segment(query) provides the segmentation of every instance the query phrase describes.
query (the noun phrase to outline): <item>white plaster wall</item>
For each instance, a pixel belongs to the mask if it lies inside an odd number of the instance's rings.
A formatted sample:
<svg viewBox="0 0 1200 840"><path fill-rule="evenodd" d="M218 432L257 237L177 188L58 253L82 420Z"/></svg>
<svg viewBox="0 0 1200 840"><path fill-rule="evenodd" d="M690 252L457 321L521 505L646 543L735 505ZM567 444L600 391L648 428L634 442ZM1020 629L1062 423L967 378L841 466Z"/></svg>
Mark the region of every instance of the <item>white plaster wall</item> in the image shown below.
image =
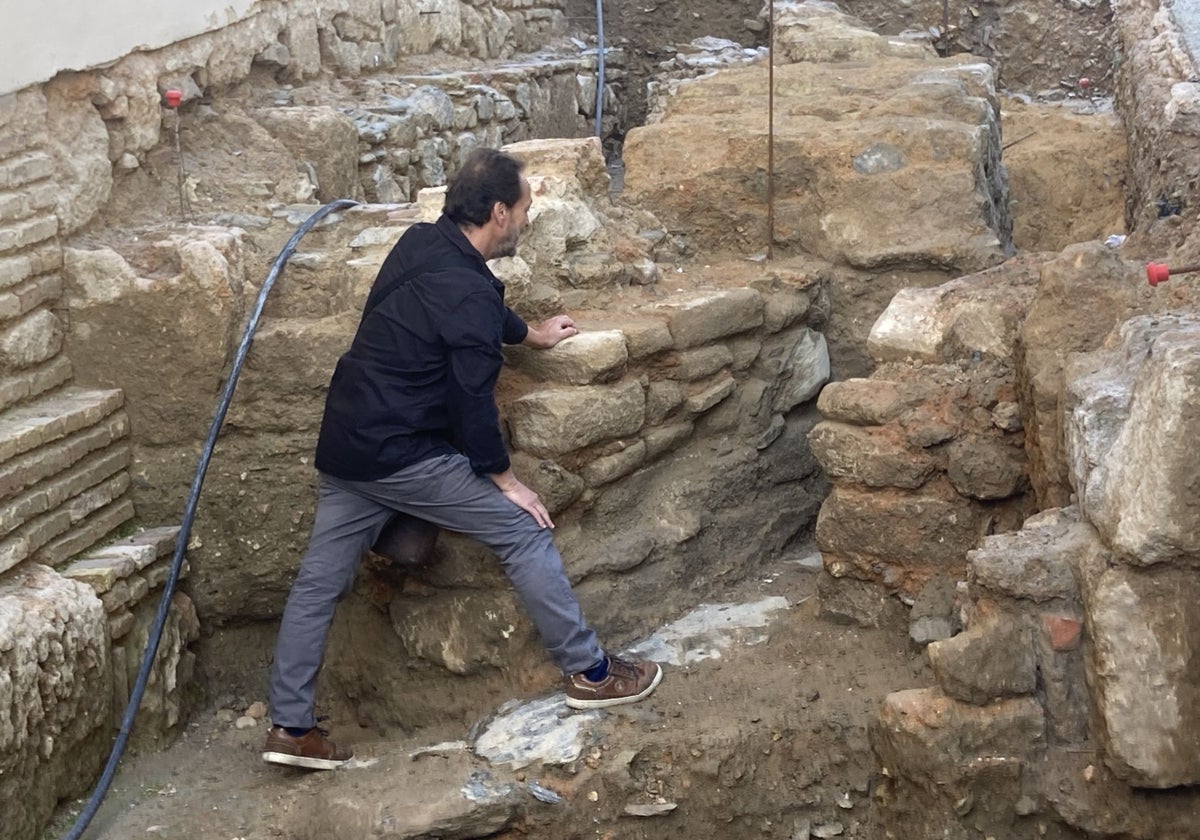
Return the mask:
<svg viewBox="0 0 1200 840"><path fill-rule="evenodd" d="M240 21L258 4L258 0L0 0L0 95L48 80L61 70L81 70L105 64L140 49L154 49Z"/></svg>

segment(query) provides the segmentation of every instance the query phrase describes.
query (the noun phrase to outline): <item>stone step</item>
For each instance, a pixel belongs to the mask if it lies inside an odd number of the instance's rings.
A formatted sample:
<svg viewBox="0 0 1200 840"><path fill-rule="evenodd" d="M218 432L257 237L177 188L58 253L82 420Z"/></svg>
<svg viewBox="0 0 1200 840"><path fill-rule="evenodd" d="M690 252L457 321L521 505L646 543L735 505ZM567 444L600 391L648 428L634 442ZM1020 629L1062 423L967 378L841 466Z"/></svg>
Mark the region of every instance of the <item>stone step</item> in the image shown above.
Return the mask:
<svg viewBox="0 0 1200 840"><path fill-rule="evenodd" d="M72 375L71 363L65 355L60 355L37 367L26 369L8 376L0 377L0 412L25 401L44 394L68 382Z"/></svg>
<svg viewBox="0 0 1200 840"><path fill-rule="evenodd" d="M0 501L9 498L67 470L96 451L102 450L127 436L129 429L129 419L122 409L100 420L97 425L85 429L49 445L33 451L0 465ZM0 513L0 522L5 514Z"/></svg>
<svg viewBox="0 0 1200 840"><path fill-rule="evenodd" d="M31 403L10 409L0 416L0 464L97 423L123 406L123 393L119 390L88 390L72 386L55 391Z"/></svg>
<svg viewBox="0 0 1200 840"><path fill-rule="evenodd" d="M31 556L38 561L52 565L63 561L94 544L134 515L132 502L124 496L128 489L130 481L127 471L123 471L70 499L56 508L25 523L0 541L0 572L6 571Z"/></svg>
<svg viewBox="0 0 1200 840"><path fill-rule="evenodd" d="M89 455L81 460L67 460L63 466L67 467L66 471L38 484L15 498L8 500L0 510L0 536L4 536L35 518L50 512L92 488L127 470L130 463L130 447L125 444L120 444Z"/></svg>

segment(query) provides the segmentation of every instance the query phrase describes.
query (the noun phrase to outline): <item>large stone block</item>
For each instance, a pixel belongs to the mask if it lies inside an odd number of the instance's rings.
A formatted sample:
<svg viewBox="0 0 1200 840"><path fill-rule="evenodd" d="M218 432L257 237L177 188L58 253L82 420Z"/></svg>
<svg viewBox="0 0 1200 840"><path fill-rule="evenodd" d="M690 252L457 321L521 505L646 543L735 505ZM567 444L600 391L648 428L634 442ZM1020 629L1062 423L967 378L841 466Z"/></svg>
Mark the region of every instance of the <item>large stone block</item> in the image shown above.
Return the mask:
<svg viewBox="0 0 1200 840"><path fill-rule="evenodd" d="M846 380L831 382L822 389L818 398L817 408L828 420L862 426L872 426L883 425L899 418L907 411L921 405L931 394L933 389L921 382L896 382L883 379L852 378Z"/></svg>
<svg viewBox="0 0 1200 840"><path fill-rule="evenodd" d="M516 346L506 348L506 356L516 368L540 380L585 385L606 381L619 377L623 371L628 358L625 336L618 329L592 332L584 332L564 340L548 351Z"/></svg>
<svg viewBox="0 0 1200 840"><path fill-rule="evenodd" d="M977 354L1004 360L1012 360L1018 327L1033 298L1038 279L1036 261L1019 261L930 288L908 288L900 290L872 327L868 340L868 347L873 357L880 362L910 359L935 363Z"/></svg>
<svg viewBox="0 0 1200 840"><path fill-rule="evenodd" d="M1112 330L1136 312L1160 311L1176 303L1158 295L1145 282L1144 267L1122 260L1120 252L1097 243L1083 243L1066 248L1058 257L1043 265L1035 297L1019 330L1018 377L1032 483L1040 508L1069 505L1071 492L1063 443L1063 364L1070 354L1098 350Z"/></svg>
<svg viewBox="0 0 1200 840"><path fill-rule="evenodd" d="M1000 162L1000 138L992 71L973 59L915 61L883 57L860 65L804 63L776 67L775 241L779 249L812 253L830 261L869 269L898 265L978 270L1001 262L1011 226ZM767 68L761 64L720 72L680 88L669 102L663 121L631 130L625 144L625 194L667 221L717 245L746 251L766 241ZM830 114L838 114L837 131L830 131ZM747 122L747 113L763 116Z"/></svg>
<svg viewBox="0 0 1200 840"><path fill-rule="evenodd" d="M979 547L968 554L969 579L974 595L1044 604L1052 604L1069 609L1079 603L1079 592L1073 570L1081 558L1108 555L1093 529L1078 520L1078 509L1054 509L1030 518L1019 532L985 536Z"/></svg>
<svg viewBox="0 0 1200 840"><path fill-rule="evenodd" d="M930 662L939 686L946 695L962 702L983 706L999 698L1033 693L1037 685L1037 665L1031 629L1017 617L1000 613L973 624L969 629L946 640L932 642L927 648Z"/></svg>
<svg viewBox="0 0 1200 840"><path fill-rule="evenodd" d="M325 202L340 198L362 198L362 189L358 175L358 132L353 120L340 111L330 107L284 107L260 110L255 116L260 123L302 163L313 167L317 178L317 200Z"/></svg>
<svg viewBox="0 0 1200 840"><path fill-rule="evenodd" d="M1180 563L1200 565L1200 510L1193 491L1200 468L1200 412L1200 319L1192 316L1141 316L1123 324L1117 337L1118 350L1107 356L1115 369L1105 368L1073 385L1079 401L1068 422L1069 463L1075 480L1081 482L1082 511L1122 560L1135 564Z"/></svg>
<svg viewBox="0 0 1200 840"><path fill-rule="evenodd" d="M71 316L65 347L74 364L76 382L120 388L125 392L131 421L142 442L161 443L203 438L233 343L240 331L243 308L244 279L241 231L221 228L191 228L185 233L172 233L136 244L138 271L123 257L110 249L67 249L64 273Z"/></svg>
<svg viewBox="0 0 1200 840"><path fill-rule="evenodd" d="M539 456L552 457L603 441L634 434L641 429L645 418L645 396L641 385L634 380L613 385L544 390L526 394L513 401L509 409L508 418L514 444L517 448Z"/></svg>
<svg viewBox="0 0 1200 840"><path fill-rule="evenodd" d="M109 135L104 121L91 100L89 92L76 90L68 83L51 82L47 87L47 125L49 132L48 150L54 158L58 193L57 214L61 223L60 232L64 234L72 233L88 224L104 207L110 196L113 183L113 168L109 158Z"/></svg>
<svg viewBox="0 0 1200 840"><path fill-rule="evenodd" d="M867 428L826 421L817 425L810 434L809 443L815 456L831 479L874 487L895 487L913 489L921 486L939 467L939 460L926 450L909 448L904 439L904 429Z"/></svg>
<svg viewBox="0 0 1200 840"><path fill-rule="evenodd" d="M1136 787L1167 788L1200 783L1200 620L1195 605L1200 602L1200 581L1193 570L1171 569L1146 570L1108 563L1102 554L1084 558L1078 565L1088 634L1092 643L1086 662L1094 700L1102 724L1106 761L1115 773Z"/></svg>
<svg viewBox="0 0 1200 840"><path fill-rule="evenodd" d="M934 483L929 483L918 492L887 488L872 491L845 486L835 486L823 505L816 526L816 542L826 557L826 565L836 574L841 574L847 565L858 575L916 594L928 579L938 574L957 575L965 568L967 552L978 544L988 524L988 516L977 505Z"/></svg>
<svg viewBox="0 0 1200 840"><path fill-rule="evenodd" d="M4 803L3 836L29 839L40 835L59 801L82 793L102 764L109 746L112 696L107 616L99 600L88 585L66 579L44 566L30 564L0 579L0 798Z"/></svg>
<svg viewBox="0 0 1200 840"><path fill-rule="evenodd" d="M718 339L760 326L763 321L763 299L759 293L750 288L722 291L699 291L677 295L655 304L653 309L669 316L668 326L676 349L685 349L709 343Z"/></svg>
<svg viewBox="0 0 1200 840"><path fill-rule="evenodd" d="M509 592L478 592L444 592L424 598L406 598L394 600L389 608L392 623L410 657L436 664L455 674L465 675L478 673L482 668L506 666L514 659L513 651L519 651L531 642L534 631L520 609L515 593Z"/></svg>
<svg viewBox="0 0 1200 840"><path fill-rule="evenodd" d="M1042 708L1035 697L1008 698L986 706L965 704L944 695L937 689L912 689L890 693L884 700L877 719L871 723L870 732L872 746L881 764L889 775L951 786L961 780L963 772L974 762L988 763L1004 758L1011 762L1020 762L1036 754L1045 744L1044 717Z"/></svg>

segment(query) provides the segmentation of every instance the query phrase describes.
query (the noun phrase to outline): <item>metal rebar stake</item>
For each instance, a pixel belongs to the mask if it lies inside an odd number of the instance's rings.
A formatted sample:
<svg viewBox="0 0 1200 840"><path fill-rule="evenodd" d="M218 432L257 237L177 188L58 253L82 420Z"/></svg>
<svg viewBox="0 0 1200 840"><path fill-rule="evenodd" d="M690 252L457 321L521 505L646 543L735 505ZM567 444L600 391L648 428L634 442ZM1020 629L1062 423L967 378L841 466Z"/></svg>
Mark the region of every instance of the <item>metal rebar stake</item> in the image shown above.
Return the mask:
<svg viewBox="0 0 1200 840"><path fill-rule="evenodd" d="M773 258L773 247L775 235L774 204L774 64L774 31L775 27L774 0L770 0L768 4L768 133L767 194L767 234L768 238L766 253L768 261Z"/></svg>

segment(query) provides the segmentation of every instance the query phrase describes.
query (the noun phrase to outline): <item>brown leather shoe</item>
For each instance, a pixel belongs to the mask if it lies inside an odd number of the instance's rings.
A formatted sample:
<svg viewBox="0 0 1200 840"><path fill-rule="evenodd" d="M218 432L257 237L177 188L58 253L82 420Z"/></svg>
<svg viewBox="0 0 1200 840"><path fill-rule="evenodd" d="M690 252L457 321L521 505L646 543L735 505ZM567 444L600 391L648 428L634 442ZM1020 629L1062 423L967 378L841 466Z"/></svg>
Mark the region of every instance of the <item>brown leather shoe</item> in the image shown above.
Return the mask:
<svg viewBox="0 0 1200 840"><path fill-rule="evenodd" d="M628 661L609 655L609 674L602 680L593 683L581 674L575 674L569 679L566 693L568 706L577 709L594 709L636 702L649 696L662 679L662 669L657 663L646 661Z"/></svg>
<svg viewBox="0 0 1200 840"><path fill-rule="evenodd" d="M265 762L317 770L329 770L338 768L352 759L353 751L347 748L340 747L327 738L327 733L318 728L311 729L302 736L292 736L283 727L273 726L268 732L262 757Z"/></svg>

